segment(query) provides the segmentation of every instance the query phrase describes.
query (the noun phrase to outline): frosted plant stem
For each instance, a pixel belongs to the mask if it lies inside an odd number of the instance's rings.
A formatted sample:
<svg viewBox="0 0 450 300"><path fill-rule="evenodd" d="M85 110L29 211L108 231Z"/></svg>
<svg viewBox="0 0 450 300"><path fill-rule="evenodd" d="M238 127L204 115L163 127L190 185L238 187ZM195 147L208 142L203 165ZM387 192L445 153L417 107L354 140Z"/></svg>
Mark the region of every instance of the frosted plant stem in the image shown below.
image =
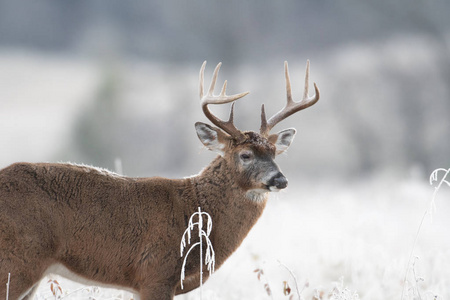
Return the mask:
<svg viewBox="0 0 450 300"><path fill-rule="evenodd" d="M441 187L444 182L450 186L449 182L445 180L450 173L450 167L448 170L440 168L435 170L431 173L430 180L430 184L437 180L439 171L444 171L445 173L439 183L435 188L432 198L430 202L429 208L425 211L418 228L413 244L408 260L407 264L407 268L404 276L402 292L401 296L401 300L403 300L406 283L408 274L411 268L411 263L413 255L418 239L424 221L427 214L430 213L430 217L432 218L432 214L435 209L435 200L437 193Z"/></svg>
<svg viewBox="0 0 450 300"><path fill-rule="evenodd" d="M413 264L411 265L413 265L412 269L413 273L416 286L416 289L419 300L422 300L421 293L420 295L420 290L418 286L418 282L420 279L421 278L417 278L415 271L415 264L418 258L419 257L415 257L415 260Z"/></svg>
<svg viewBox="0 0 450 300"><path fill-rule="evenodd" d="M427 214L428 214L428 209L424 214L422 218L415 237L411 251L408 259L407 266L407 270L406 270L403 282L402 294L401 295L401 300L403 300L404 293L407 279L407 276L411 268L411 262L413 255L418 239L423 223Z"/></svg>
<svg viewBox="0 0 450 300"><path fill-rule="evenodd" d="M202 263L203 259L202 246L202 230L203 226L202 221L203 221L200 207L198 209L199 216L198 214L199 219L198 223L199 239L200 245L199 243L200 251L200 298L201 300L203 299L202 296L203 296L202 291L203 272Z"/></svg>
<svg viewBox="0 0 450 300"><path fill-rule="evenodd" d="M9 298L9 294L10 282L10 273L8 273L8 280L6 284L6 300L10 299Z"/></svg>
<svg viewBox="0 0 450 300"><path fill-rule="evenodd" d="M183 253L186 246L191 243L191 232L196 225L198 228L198 233L199 241L191 246L187 252L184 256L180 277L181 289L183 289L183 282L185 278L185 269L187 258L189 254L196 246L200 247L199 251L200 255L200 294L201 300L203 295L202 291L203 275L203 236L205 239L206 244L205 263L210 274L214 272L215 258L215 253L211 241L208 239L212 229L212 219L210 215L206 212L202 212L200 206L197 212L193 213L189 219L188 226L184 233L183 233L180 245L180 256L183 257ZM203 214L207 217L206 231L202 229L203 225ZM198 222L194 222L195 216L198 216ZM188 242L186 244L186 234L188 238Z"/></svg>
<svg viewBox="0 0 450 300"><path fill-rule="evenodd" d="M278 260L279 265L285 268L290 274L294 280L295 285L297 293L299 300L301 300L301 291L299 291L298 283L295 275L287 266L279 261ZM303 289L302 290L303 292Z"/></svg>
<svg viewBox="0 0 450 300"><path fill-rule="evenodd" d="M434 183L433 182L433 181L437 181L437 175L439 171L445 171L445 173L438 185L435 187L429 209L431 213L436 210L435 201L435 200L437 193L441 187L444 182L448 185L450 186L450 183L444 179L448 176L450 172L450 168L447 170L441 168L434 171L433 171L430 177L430 184Z"/></svg>
<svg viewBox="0 0 450 300"><path fill-rule="evenodd" d="M65 295L61 295L60 299L63 299L76 293L83 290L88 290L89 288L90 287L85 287L87 286L76 289L72 291L71 291Z"/></svg>
<svg viewBox="0 0 450 300"><path fill-rule="evenodd" d="M265 286L264 286L266 290L267 293L267 291L271 292L269 293L268 294L272 300L274 300L274 297L272 291L270 287L269 281L269 277L265 272L263 275L265 278L267 287ZM266 265L266 261L263 261L263 265L265 266Z"/></svg>

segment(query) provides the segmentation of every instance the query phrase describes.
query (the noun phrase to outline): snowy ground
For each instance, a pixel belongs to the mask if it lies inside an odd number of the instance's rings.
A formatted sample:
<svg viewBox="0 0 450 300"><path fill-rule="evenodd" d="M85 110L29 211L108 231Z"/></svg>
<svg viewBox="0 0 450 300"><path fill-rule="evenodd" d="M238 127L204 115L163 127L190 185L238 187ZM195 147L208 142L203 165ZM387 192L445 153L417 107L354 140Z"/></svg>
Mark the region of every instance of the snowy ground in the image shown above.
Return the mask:
<svg viewBox="0 0 450 300"><path fill-rule="evenodd" d="M343 292L341 299L351 299L355 291L361 299L402 299L418 299L450 299L450 237L448 233L450 222L450 186L444 185L436 198L437 211L433 216L433 223L427 215L419 234L417 244L413 250L413 244L419 225L432 197L433 189L422 175L423 181L409 179L405 177L394 180L383 180L337 183L290 178L290 187L282 193L272 196L262 217L238 250L212 277L204 287L204 299L272 299L265 293L264 284L268 281L275 299L289 298L282 295L283 282L288 280L293 292L295 288L289 272L278 264L279 260L295 274L303 299L311 300L316 293L326 300L333 290ZM23 55L0 53L1 104L0 115L0 163L2 167L16 161L52 161L55 153L68 141L71 128L81 108L90 102L101 80L100 68L89 62L70 59ZM130 293L82 286L57 277L65 299L131 299ZM142 108L144 103L148 103L148 96L168 90L149 91L148 78L137 74L139 96L126 98L147 115L152 105ZM54 299L47 279L42 281L36 299ZM335 148L323 147L319 150L332 149L329 153L322 153L321 158L348 163ZM404 288L403 284L412 249L414 268L408 272L408 286ZM177 296L178 300L199 299L197 290L187 295ZM264 270L265 275L259 282L254 271L258 268ZM319 64L314 70L317 77L326 80ZM197 78L195 74L186 84L195 90ZM182 83L187 76L181 76L173 81ZM342 143L348 143L345 139L334 137ZM162 73L154 70L146 76ZM253 76L256 85L260 85L258 78ZM172 77L172 73L161 79Z"/></svg>
<svg viewBox="0 0 450 300"><path fill-rule="evenodd" d="M262 217L239 249L212 277L204 286L204 299L289 299L283 293L283 281L287 281L295 294L295 284L287 269L279 264L280 262L295 274L302 299L313 299L314 295L322 295L322 299L329 299L329 295L335 292L335 299L357 299L356 293L360 299L401 299L403 293L403 299L450 299L450 238L448 233L450 208L450 187L443 185L436 197L437 210L432 217L426 217L420 230L417 243L413 250L414 240L422 218L429 205L434 189L429 183L413 180L389 181L369 181L356 183L343 187L339 184L316 182L298 182L283 193L273 195ZM57 278L68 299L131 299L131 295L120 291L95 288L82 289L82 286ZM38 294L38 299L53 299L47 279L42 281ZM411 264L412 268L408 273L408 284L403 291L403 283L412 249L413 253ZM198 290L189 294L176 297L176 299L200 299ZM264 274L259 282L255 272L257 268L264 269ZM267 281L272 291L272 297L267 296L264 287Z"/></svg>

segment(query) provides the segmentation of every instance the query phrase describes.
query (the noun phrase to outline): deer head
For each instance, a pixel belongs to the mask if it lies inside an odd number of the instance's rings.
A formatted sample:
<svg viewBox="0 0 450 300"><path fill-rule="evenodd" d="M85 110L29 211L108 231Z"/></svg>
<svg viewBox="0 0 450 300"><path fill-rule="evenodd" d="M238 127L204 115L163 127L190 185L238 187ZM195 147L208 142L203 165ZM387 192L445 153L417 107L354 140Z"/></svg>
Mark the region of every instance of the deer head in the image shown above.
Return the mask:
<svg viewBox="0 0 450 300"><path fill-rule="evenodd" d="M258 195L271 191L276 192L287 187L287 180L274 160L276 156L286 151L289 147L297 131L292 128L283 130L277 133L270 134L270 130L281 121L291 115L316 103L319 99L319 91L315 83L315 96L309 97L308 93L309 69L309 60L307 63L304 94L301 102L294 102L291 95L291 88L287 62L285 62L285 71L287 98L287 102L284 108L267 121L263 104L261 110L261 126L259 134L253 131L242 131L236 128L233 122L234 108L234 102L248 94L248 92L232 95L226 95L227 80L225 81L220 94L214 96L214 91L221 62L216 67L211 82L208 93L204 96L204 71L206 64L206 60L201 67L199 78L199 89L202 109L205 115L216 127L198 121L195 126L199 139L208 149L217 153L231 166L234 171L233 177L238 185L253 199L259 199ZM209 104L223 104L232 102L229 120L225 122L212 114L208 107Z"/></svg>

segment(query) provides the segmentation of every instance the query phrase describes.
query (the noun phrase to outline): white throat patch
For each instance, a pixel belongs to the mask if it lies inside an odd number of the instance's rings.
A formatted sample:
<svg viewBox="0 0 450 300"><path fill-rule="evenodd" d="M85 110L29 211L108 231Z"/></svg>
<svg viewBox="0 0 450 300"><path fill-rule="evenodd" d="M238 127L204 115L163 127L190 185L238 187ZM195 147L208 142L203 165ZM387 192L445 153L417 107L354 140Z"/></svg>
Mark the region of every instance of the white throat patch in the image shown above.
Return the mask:
<svg viewBox="0 0 450 300"><path fill-rule="evenodd" d="M267 199L268 191L264 189L253 189L246 192L246 197L253 201L257 202L258 203L265 201Z"/></svg>

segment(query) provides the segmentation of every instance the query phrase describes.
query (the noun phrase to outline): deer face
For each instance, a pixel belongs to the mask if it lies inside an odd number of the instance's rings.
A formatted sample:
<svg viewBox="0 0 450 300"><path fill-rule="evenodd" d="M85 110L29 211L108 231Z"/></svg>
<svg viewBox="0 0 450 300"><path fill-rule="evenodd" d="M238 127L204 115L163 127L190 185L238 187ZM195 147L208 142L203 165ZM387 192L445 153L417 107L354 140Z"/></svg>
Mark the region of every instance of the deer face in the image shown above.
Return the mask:
<svg viewBox="0 0 450 300"><path fill-rule="evenodd" d="M220 94L214 96L214 91L221 63L215 68L208 93L204 95L204 79L205 61L200 69L199 78L199 89L202 109L205 115L217 128L200 122L196 123L197 134L203 144L209 149L218 153L226 160L233 171L233 179L252 199L261 199L259 195L271 191L278 191L287 187L287 180L274 161L275 156L285 151L290 145L295 135L295 129L287 129L271 135L270 130L282 120L297 112L315 104L319 99L319 90L314 83L315 95L311 98L308 91L309 81L309 60L307 63L303 99L299 102L292 101L291 88L287 62L285 62L285 73L287 102L283 109L267 120L263 104L261 108L261 125L259 134L252 131L248 132L241 131L234 126L233 120L234 102L248 94L248 92L232 95L226 95L227 80L225 81ZM207 106L211 104L224 104L232 103L229 121L224 121L213 115Z"/></svg>
<svg viewBox="0 0 450 300"><path fill-rule="evenodd" d="M195 126L199 139L208 149L218 153L225 159L233 171L233 177L238 185L250 196L271 191L276 192L287 187L287 180L274 160L277 155L283 153L290 145L296 133L295 129L288 129L272 135L266 138L257 133L251 131L242 133L245 139L238 141L221 130L203 123L198 122Z"/></svg>

